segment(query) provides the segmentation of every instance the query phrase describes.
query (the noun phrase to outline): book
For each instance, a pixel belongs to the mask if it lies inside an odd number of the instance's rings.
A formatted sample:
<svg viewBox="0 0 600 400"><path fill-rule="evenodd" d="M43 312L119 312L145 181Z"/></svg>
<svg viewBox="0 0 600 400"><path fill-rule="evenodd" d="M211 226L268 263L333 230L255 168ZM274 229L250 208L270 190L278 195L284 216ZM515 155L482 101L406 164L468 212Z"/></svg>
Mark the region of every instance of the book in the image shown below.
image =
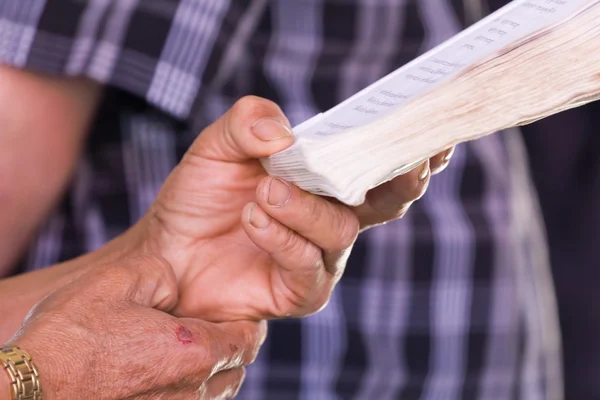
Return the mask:
<svg viewBox="0 0 600 400"><path fill-rule="evenodd" d="M597 100L600 96L600 0L515 0L448 40L398 69L329 110L310 119L293 128L296 139L292 146L261 161L268 174L282 178L312 193L335 198L350 206L362 205L369 190L415 168L427 159L449 147L512 127L528 124L553 114Z"/></svg>

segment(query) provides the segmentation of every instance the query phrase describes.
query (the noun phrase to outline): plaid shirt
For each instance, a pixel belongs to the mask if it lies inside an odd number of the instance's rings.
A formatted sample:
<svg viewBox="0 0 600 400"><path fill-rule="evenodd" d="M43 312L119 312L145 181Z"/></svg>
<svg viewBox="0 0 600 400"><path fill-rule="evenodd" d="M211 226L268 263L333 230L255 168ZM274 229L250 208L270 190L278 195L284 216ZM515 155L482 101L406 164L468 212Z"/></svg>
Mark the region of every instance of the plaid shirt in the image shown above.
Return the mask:
<svg viewBox="0 0 600 400"><path fill-rule="evenodd" d="M294 125L322 112L449 37L487 11L478 0L3 0L0 4L0 62L59 75L84 75L105 84L107 89L76 177L62 204L56 209L32 246L24 266L28 269L40 268L95 249L137 221L149 206L164 180L198 132L225 112L239 96L251 94L269 98L280 104ZM373 229L359 238L345 275L325 310L306 319L271 322L269 337L255 365L251 366L239 398L263 400L394 399L562 399L562 378L557 316L542 224L528 172L526 156L518 130L459 145L448 170L432 179L427 195L415 204L404 219Z"/></svg>

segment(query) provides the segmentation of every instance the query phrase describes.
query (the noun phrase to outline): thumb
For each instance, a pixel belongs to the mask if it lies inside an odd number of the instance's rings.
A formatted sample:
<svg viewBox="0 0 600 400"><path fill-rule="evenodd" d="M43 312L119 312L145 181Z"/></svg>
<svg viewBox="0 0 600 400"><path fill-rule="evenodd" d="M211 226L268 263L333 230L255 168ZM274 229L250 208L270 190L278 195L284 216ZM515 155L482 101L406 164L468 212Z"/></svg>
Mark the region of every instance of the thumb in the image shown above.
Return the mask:
<svg viewBox="0 0 600 400"><path fill-rule="evenodd" d="M263 157L267 157L288 147L294 142L294 137L288 120L278 106L269 100L252 96L248 96L237 101L231 109L217 121L205 129L198 137L188 151L188 155L195 156L216 161L229 162L242 162Z"/></svg>

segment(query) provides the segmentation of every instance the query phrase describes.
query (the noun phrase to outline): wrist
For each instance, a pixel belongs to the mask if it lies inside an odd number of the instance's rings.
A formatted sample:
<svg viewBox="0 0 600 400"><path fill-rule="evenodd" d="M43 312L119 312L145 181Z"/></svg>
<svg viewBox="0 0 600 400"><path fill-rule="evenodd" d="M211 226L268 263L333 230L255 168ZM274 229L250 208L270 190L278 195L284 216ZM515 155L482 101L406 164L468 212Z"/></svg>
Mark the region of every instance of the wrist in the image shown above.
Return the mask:
<svg viewBox="0 0 600 400"><path fill-rule="evenodd" d="M4 398L14 400L30 399L33 400L41 400L42 396L42 391L38 372L34 362L30 354L15 345L5 345L0 347L0 367L4 378L0 378L0 395L0 399Z"/></svg>

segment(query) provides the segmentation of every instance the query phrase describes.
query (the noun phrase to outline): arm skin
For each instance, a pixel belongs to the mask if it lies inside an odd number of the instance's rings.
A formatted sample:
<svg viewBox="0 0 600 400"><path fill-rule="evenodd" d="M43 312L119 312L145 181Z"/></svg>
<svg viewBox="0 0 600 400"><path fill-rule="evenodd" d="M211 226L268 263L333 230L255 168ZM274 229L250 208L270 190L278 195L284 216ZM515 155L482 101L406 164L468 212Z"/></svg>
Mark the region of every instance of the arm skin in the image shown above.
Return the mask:
<svg viewBox="0 0 600 400"><path fill-rule="evenodd" d="M22 321L33 306L52 291L75 277L82 272L86 261L90 261L93 253L64 264L7 279L0 280L0 291L3 299L10 299L10 301L0 300L0 345L8 341L21 326ZM10 400L10 381L7 373L0 366L0 400Z"/></svg>
<svg viewBox="0 0 600 400"><path fill-rule="evenodd" d="M0 277L8 273L65 189L75 167L90 123L94 115L101 93L101 86L86 80L48 77L0 65ZM43 297L75 276L82 264L95 255L89 255L73 261L43 270L0 281L0 293L11 302L0 301L0 343L5 342L18 328L29 309Z"/></svg>
<svg viewBox="0 0 600 400"><path fill-rule="evenodd" d="M75 167L91 121L94 115L101 93L101 86L84 79L58 78L44 76L0 65L0 277L6 276L22 254L25 248L64 191Z"/></svg>
<svg viewBox="0 0 600 400"><path fill-rule="evenodd" d="M143 227L135 226L99 249L63 263L29 273L18 275L8 279L0 280L0 345L7 342L20 328L23 321L33 306L53 291L79 276L93 266L112 262L120 258L129 251L139 242L138 238L143 234Z"/></svg>
<svg viewBox="0 0 600 400"><path fill-rule="evenodd" d="M0 371L0 400L9 400L10 398L10 384L9 380L8 375L5 371Z"/></svg>
<svg viewBox="0 0 600 400"><path fill-rule="evenodd" d="M5 343L20 327L22 322L29 311L36 303L51 292L74 278L82 271L79 267L83 267L85 260L82 258L41 270L26 274L19 275L9 279L0 280L0 291L3 299L0 304L0 344Z"/></svg>

